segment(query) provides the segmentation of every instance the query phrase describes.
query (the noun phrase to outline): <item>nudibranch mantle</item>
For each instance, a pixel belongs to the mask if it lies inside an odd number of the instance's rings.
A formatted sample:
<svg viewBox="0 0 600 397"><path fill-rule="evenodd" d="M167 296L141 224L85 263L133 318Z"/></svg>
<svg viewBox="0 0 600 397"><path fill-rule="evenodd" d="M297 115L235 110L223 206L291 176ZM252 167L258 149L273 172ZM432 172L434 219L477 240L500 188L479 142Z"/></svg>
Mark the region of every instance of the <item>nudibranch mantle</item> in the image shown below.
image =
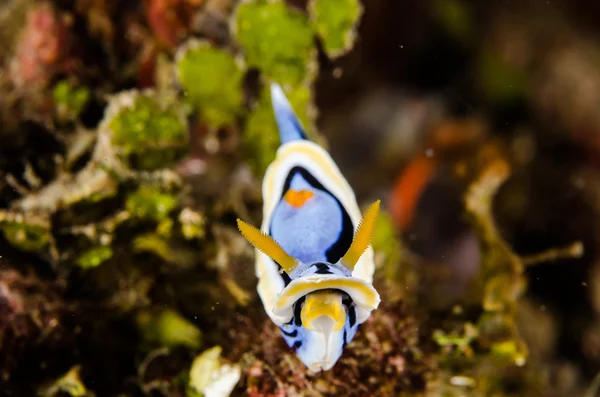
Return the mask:
<svg viewBox="0 0 600 397"><path fill-rule="evenodd" d="M307 138L301 125L279 85L271 84L272 104L280 134L281 143L275 159L268 167L262 184L263 204L263 220L260 231L247 223L238 220L238 225L245 238L256 247L256 274L259 279L257 289L267 314L274 323L281 328L283 338L307 367L314 371L329 370L337 362L345 347L354 337L359 327L379 305L380 297L372 285L374 269L374 255L370 242L379 208L379 201L370 206L362 217L352 189L327 151Z"/></svg>

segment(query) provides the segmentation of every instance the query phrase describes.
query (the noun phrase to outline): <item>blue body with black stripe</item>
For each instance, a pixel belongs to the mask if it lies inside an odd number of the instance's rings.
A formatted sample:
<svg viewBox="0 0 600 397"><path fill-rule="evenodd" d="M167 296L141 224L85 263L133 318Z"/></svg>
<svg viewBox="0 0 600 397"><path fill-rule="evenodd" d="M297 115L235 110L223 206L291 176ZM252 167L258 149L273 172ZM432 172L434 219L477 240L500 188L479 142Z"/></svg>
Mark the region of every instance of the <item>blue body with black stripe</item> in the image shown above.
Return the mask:
<svg viewBox="0 0 600 397"><path fill-rule="evenodd" d="M305 169L299 166L291 170L286 179L280 200L271 218L270 234L286 252L306 264L311 264L315 269L313 274L332 274L331 263L337 263L350 246L354 232L354 226L350 218L338 199L334 196ZM281 143L285 144L297 140L303 140L307 138L291 107L278 86L273 86L272 93L274 114L279 128ZM305 298L301 298L294 306L294 316L289 322L281 326L282 334L287 344L294 349L300 357L311 354L309 340L312 334L302 326L301 311ZM348 315L343 328L342 337L337 339L338 346L332 347L342 353L343 349L354 337L359 325L356 321L356 308L351 299L347 295L341 300ZM297 208L289 204L284 198L288 189L307 190L314 194L310 203Z"/></svg>
<svg viewBox="0 0 600 397"><path fill-rule="evenodd" d="M273 83L271 90L273 108L280 134L281 145L276 158L267 171L263 184L264 214L261 234L242 222L240 229L246 238L258 248L256 269L259 280L258 290L269 316L280 328L285 341L308 367L315 371L328 370L337 362L345 347L355 336L358 328L379 304L379 296L372 286L373 254L368 244L372 230L363 230L363 238L359 237L358 225L361 217L353 192L333 161L324 149L307 139L302 127L280 87ZM366 220L369 227L374 221Z"/></svg>

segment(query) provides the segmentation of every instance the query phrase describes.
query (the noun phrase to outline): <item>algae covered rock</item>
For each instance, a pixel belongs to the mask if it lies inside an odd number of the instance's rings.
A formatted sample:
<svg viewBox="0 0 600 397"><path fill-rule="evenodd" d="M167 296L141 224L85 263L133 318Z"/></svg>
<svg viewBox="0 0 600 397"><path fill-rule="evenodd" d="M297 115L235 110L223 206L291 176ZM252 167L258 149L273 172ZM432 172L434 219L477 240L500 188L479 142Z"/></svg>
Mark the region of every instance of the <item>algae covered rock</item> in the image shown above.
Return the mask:
<svg viewBox="0 0 600 397"><path fill-rule="evenodd" d="M57 116L59 120L66 121L77 120L85 106L88 102L90 98L90 91L85 87L80 87L74 86L64 79L54 86L53 91L53 98L55 103Z"/></svg>
<svg viewBox="0 0 600 397"><path fill-rule="evenodd" d="M309 76L311 71L312 59L315 55L314 40L313 34L306 15L300 11L291 8L283 1L250 0L242 2L237 8L232 21L232 30L237 40L243 46L248 65L259 69L271 79L283 85L288 84L296 86L303 82Z"/></svg>
<svg viewBox="0 0 600 397"><path fill-rule="evenodd" d="M51 241L50 227L50 223L49 219L43 216L28 216L17 213L4 213L0 212L0 228L3 232L6 239L14 246L25 251L39 251L45 249Z"/></svg>
<svg viewBox="0 0 600 397"><path fill-rule="evenodd" d="M362 6L359 0L311 0L309 3L309 8L311 20L311 24L323 43L323 47L330 57L335 58L343 54L351 49L354 43L356 36L356 26L362 14L363 10Z"/></svg>
<svg viewBox="0 0 600 397"><path fill-rule="evenodd" d="M132 91L118 94L111 99L103 120L97 129L96 139L85 141L94 144L90 157L82 168L73 173L61 169L56 179L12 202L8 209L0 211L0 226L6 238L17 248L42 254L55 262L76 257L75 263L85 268L95 267L112 256L112 235L118 226L133 217L144 218L159 221L166 217L179 203L179 197L169 192L179 183L177 176L165 169L185 153L189 139L184 109L174 98L167 95L156 96L152 91L141 92ZM137 191L130 193L120 209L115 207L113 214L100 211L106 200L115 199L123 183L133 181L139 186ZM77 218L76 206L98 215L83 217L85 225L61 226L60 234L52 235L53 222L63 222ZM57 96L67 105L73 101L72 96L83 98L87 95L70 92L66 85L59 83ZM157 171L156 176L139 174L140 169ZM69 236L78 238L76 245ZM69 143L77 144L75 139Z"/></svg>
<svg viewBox="0 0 600 397"><path fill-rule="evenodd" d="M121 160L134 169L153 170L170 165L186 152L189 139L185 114L180 104L173 99L163 95L155 96L150 92L134 92L120 94L113 99L107 113L111 144Z"/></svg>
<svg viewBox="0 0 600 397"><path fill-rule="evenodd" d="M233 123L243 110L243 88L244 66L241 60L235 58L224 49L218 48L205 41L191 40L179 49L177 57L177 70L180 83L184 90L187 99L198 111L203 119L212 126L217 127Z"/></svg>
<svg viewBox="0 0 600 397"><path fill-rule="evenodd" d="M156 221L162 221L178 204L178 198L174 195L167 192L163 192L160 188L147 185L142 185L128 196L126 200L125 207L130 213L134 217L142 219L148 219Z"/></svg>
<svg viewBox="0 0 600 397"><path fill-rule="evenodd" d="M103 246L92 247L83 253L77 258L76 262L78 266L84 269L88 269L93 268L98 266L113 256L113 250L110 246L107 245Z"/></svg>

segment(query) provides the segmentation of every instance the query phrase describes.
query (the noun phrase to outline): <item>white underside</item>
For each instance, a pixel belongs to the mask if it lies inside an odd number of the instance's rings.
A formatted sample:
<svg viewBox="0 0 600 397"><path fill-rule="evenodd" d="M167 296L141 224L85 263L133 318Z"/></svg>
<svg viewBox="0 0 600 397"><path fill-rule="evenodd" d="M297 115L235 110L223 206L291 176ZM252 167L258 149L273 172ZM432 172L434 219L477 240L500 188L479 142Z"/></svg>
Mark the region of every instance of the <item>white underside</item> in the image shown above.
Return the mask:
<svg viewBox="0 0 600 397"><path fill-rule="evenodd" d="M301 360L312 372L317 372L331 369L340 357L342 352L343 340L343 330L335 332L331 330L334 326L334 321L330 318L326 316L321 316L313 321L314 331L307 331L307 339L306 343L307 349L303 351L299 351L298 355Z"/></svg>

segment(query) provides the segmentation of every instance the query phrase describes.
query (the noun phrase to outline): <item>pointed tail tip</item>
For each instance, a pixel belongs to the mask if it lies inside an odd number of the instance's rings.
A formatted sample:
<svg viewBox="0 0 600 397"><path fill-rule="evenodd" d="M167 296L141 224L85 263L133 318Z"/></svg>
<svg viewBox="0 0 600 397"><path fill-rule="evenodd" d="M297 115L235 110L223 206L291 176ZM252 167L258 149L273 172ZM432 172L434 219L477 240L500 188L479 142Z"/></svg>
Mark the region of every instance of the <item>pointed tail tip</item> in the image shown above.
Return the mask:
<svg viewBox="0 0 600 397"><path fill-rule="evenodd" d="M278 83L274 82L270 84L271 95L273 106L283 104L287 106L288 105L288 101L286 96L281 87Z"/></svg>
<svg viewBox="0 0 600 397"><path fill-rule="evenodd" d="M302 126L281 86L274 82L270 84L271 96L271 103L280 134L280 139L282 144L297 140L302 140L307 139Z"/></svg>
<svg viewBox="0 0 600 397"><path fill-rule="evenodd" d="M273 92L275 90L281 90L281 86L276 82L271 82L270 84L271 92Z"/></svg>

